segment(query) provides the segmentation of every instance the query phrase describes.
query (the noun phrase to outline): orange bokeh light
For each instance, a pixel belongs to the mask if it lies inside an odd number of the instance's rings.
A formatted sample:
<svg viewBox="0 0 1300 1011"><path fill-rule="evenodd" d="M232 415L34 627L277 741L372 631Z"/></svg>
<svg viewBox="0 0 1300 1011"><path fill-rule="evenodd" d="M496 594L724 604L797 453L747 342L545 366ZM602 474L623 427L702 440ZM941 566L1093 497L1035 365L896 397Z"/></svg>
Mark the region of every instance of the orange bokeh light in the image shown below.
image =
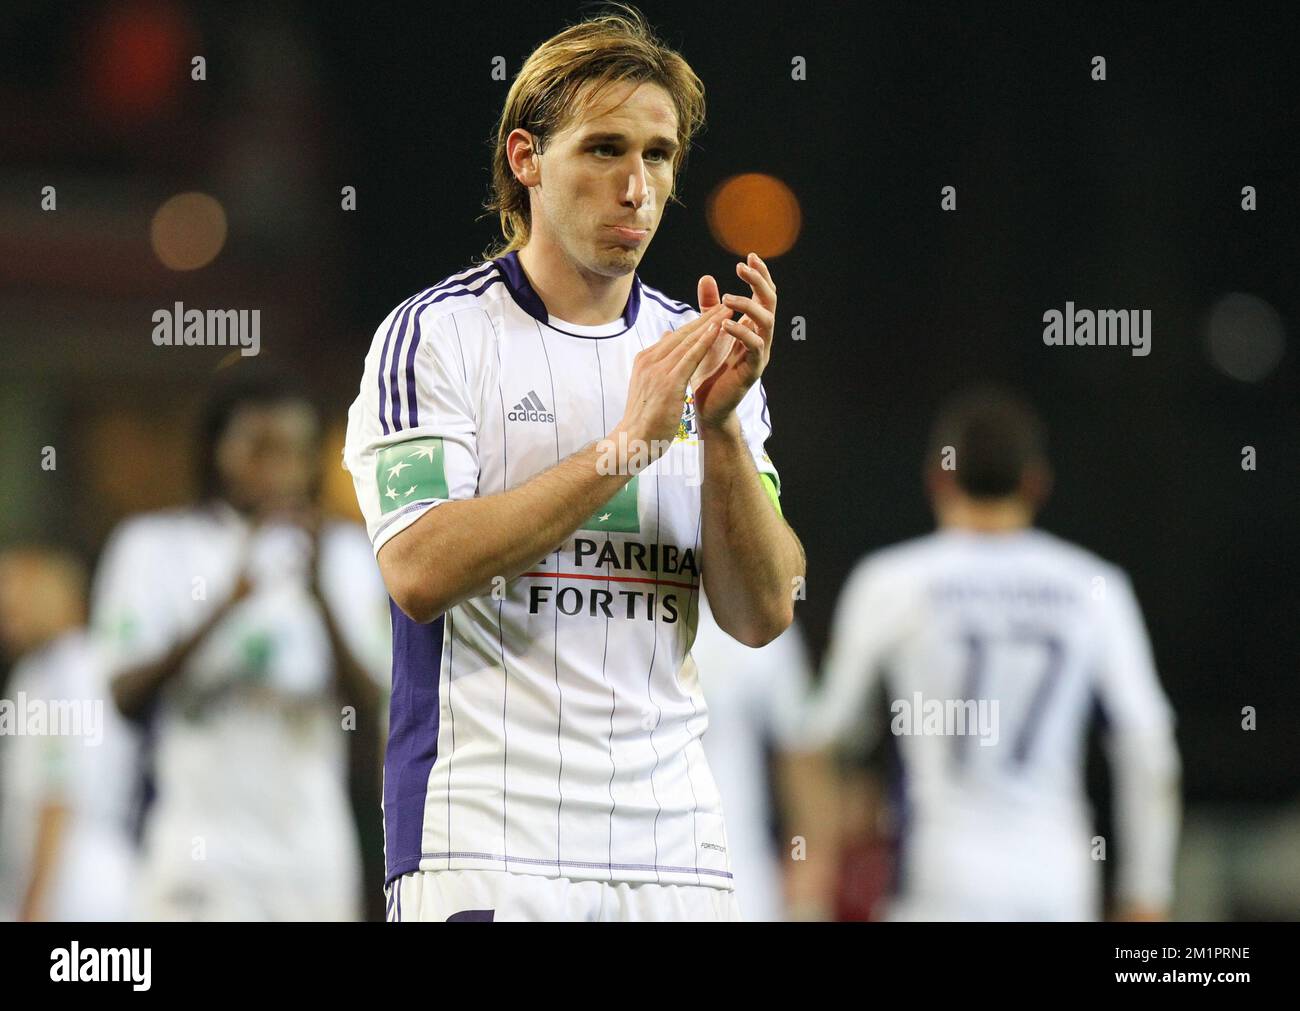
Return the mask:
<svg viewBox="0 0 1300 1011"><path fill-rule="evenodd" d="M223 206L214 198L204 193L190 192L176 195L165 202L156 212L151 225L151 240L154 251L164 266L174 270L194 270L205 266L217 256L223 247L227 233L227 220Z"/></svg>
<svg viewBox="0 0 1300 1011"><path fill-rule="evenodd" d="M802 221L801 207L793 191L782 181L772 176L758 173L748 173L731 177L718 185L709 196L706 214L711 232L719 244L736 255L743 256L752 251L765 259L781 255L792 247L800 232Z"/></svg>

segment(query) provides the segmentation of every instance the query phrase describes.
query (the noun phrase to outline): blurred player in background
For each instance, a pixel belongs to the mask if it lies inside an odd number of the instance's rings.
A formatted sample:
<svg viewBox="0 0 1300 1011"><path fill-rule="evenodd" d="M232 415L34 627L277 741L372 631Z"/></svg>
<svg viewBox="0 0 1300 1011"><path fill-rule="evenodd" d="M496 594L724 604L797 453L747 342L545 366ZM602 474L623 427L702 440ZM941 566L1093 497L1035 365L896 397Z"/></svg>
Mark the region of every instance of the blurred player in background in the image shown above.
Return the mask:
<svg viewBox="0 0 1300 1011"><path fill-rule="evenodd" d="M133 919L135 848L132 830L139 780L139 734L117 712L109 696L102 658L84 629L86 580L84 568L71 552L43 547L22 547L0 553L0 643L15 663L4 696L14 707L0 740L3 805L0 809L0 919L98 921Z"/></svg>
<svg viewBox="0 0 1300 1011"><path fill-rule="evenodd" d="M1031 526L1050 484L1043 429L1028 408L1005 394L983 390L956 401L935 424L925 474L939 531L867 556L851 574L839 604L809 733L829 745L869 747L874 726L867 713L879 678L884 678L902 780L899 890L888 916L898 919L1093 920L1101 914L1101 857L1084 791L1085 730L1096 703L1105 722L1115 801L1117 916L1153 920L1168 915L1179 816L1179 766L1170 707L1161 689L1138 605L1125 572L1086 551Z"/></svg>
<svg viewBox="0 0 1300 1011"><path fill-rule="evenodd" d="M148 725L157 792L146 817L142 898L145 919L260 920L340 920L357 918L360 910L359 853L346 790L348 731L356 722L347 711L379 706L388 659L384 590L363 530L348 522L322 522L315 506L318 477L318 418L311 404L276 377L253 376L228 383L214 395L203 420L200 503L131 518L112 534L94 591L93 621L113 654L113 693L123 713Z"/></svg>
<svg viewBox="0 0 1300 1011"><path fill-rule="evenodd" d="M546 41L526 60L505 101L494 158L495 199L507 243L500 255L411 297L391 311L375 333L349 423L345 456L393 604L394 692L383 796L391 919L738 920L721 805L701 742L708 714L689 652L695 634L698 586L707 585L718 622L734 637L756 647L776 637L793 620L792 583L803 571L803 548L778 511L776 470L763 448L771 429L760 376L770 355L777 294L767 267L752 253L736 270L753 295L721 297L713 276L699 278L700 312L643 284L637 273L704 111L702 84L680 55L664 48L636 14L593 18Z"/></svg>
<svg viewBox="0 0 1300 1011"><path fill-rule="evenodd" d="M737 896L748 921L826 918L828 910L820 904L827 883L818 861L820 849L808 853L791 839L818 816L809 806L816 793L803 788L808 751L801 738L812 677L807 647L797 620L772 642L755 650L738 642L716 624L706 595L701 593L697 635L691 651L708 704L708 730L703 739L705 752L721 795Z"/></svg>

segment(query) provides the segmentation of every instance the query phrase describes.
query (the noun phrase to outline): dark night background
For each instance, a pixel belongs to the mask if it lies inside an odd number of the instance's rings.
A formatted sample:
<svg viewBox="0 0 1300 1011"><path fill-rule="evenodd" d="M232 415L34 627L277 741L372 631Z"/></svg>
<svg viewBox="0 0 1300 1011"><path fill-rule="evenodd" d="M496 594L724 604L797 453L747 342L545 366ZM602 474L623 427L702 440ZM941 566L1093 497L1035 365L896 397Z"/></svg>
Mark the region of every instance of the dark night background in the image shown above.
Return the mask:
<svg viewBox="0 0 1300 1011"><path fill-rule="evenodd" d="M1300 418L1296 97L1300 87L1292 8L1201 4L977 10L973 5L644 4L639 7L706 82L709 120L639 274L647 282L692 305L701 273L736 291L735 256L712 239L703 212L711 189L734 172L767 172L787 182L801 202L804 228L792 250L771 260L784 326L766 374L784 511L808 550L808 595L798 611L819 654L844 576L863 553L930 528L919 468L932 413L947 396L974 380L1001 380L1026 392L1048 423L1057 484L1040 524L1128 569L1145 612L1163 681L1177 712L1188 803L1293 803L1300 792L1296 468ZM263 358L302 370L333 419L342 421L375 325L397 301L471 264L497 233L483 209L495 123L509 83L491 80L491 57L504 55L511 78L535 44L592 8L564 3L346 5L144 4L176 14L183 52L207 55L208 81L190 82L187 55L165 116L106 118L94 97L95 50L114 5L8 2L0 14L0 303L5 431L0 441L6 533L66 538L91 556L124 512L184 499L184 482L121 493L88 462L100 427L136 435L180 466L188 423L221 355L215 348L185 354L150 344L150 306L263 305ZM1276 309L1289 340L1279 365L1256 383L1229 378L1208 356L1204 321L1216 299L1245 291ZM216 195L231 218L225 249L210 267L182 274L165 270L149 252L148 217L167 195L192 188ZM1153 349L1044 347L1042 313L1071 301L1088 308L1151 308ZM30 447L58 441L85 450L56 475L31 473ZM59 213L40 215L39 188L59 185ZM940 211L940 187L957 187L957 211ZM343 185L357 187L357 211L339 210ZM1258 730L1239 729L1244 705L1258 707ZM1258 211L1241 210L1242 186L1257 188ZM792 56L807 58L807 81L791 81ZM806 317L807 340L788 338L793 315ZM1090 79L1092 56L1107 58L1107 81ZM1257 470L1241 469L1245 445L1258 450Z"/></svg>

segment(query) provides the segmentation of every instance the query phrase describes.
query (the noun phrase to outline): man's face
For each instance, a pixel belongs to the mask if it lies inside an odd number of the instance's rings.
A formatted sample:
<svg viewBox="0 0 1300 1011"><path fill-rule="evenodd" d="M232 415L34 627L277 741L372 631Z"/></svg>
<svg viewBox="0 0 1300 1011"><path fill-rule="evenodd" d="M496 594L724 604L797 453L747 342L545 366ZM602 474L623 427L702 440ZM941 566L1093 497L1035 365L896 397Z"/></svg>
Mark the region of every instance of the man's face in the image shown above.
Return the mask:
<svg viewBox="0 0 1300 1011"><path fill-rule="evenodd" d="M651 83L611 85L592 102L589 90L586 105L564 129L549 137L539 158L541 182L530 189L532 235L556 244L578 267L600 275L618 278L636 269L658 227L673 181L673 157L677 149L677 116L670 96L661 86ZM616 225L639 230L640 235L618 231Z"/></svg>
<svg viewBox="0 0 1300 1011"><path fill-rule="evenodd" d="M310 407L292 401L278 404L244 406L235 412L217 447L217 466L228 497L237 507L258 511L301 506L308 501L315 472L317 428L315 416Z"/></svg>

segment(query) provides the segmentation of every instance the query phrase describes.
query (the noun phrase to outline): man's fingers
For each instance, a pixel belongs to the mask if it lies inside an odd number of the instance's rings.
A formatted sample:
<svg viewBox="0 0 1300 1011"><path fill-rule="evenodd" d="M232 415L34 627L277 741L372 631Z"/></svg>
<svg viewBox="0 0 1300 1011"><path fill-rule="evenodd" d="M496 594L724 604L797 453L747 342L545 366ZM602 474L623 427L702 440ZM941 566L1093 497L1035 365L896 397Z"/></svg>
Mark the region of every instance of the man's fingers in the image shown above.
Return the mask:
<svg viewBox="0 0 1300 1011"><path fill-rule="evenodd" d="M760 328L772 329L776 320L771 310L755 299L747 296L729 294L724 297L724 305L733 310L739 310L749 315Z"/></svg>
<svg viewBox="0 0 1300 1011"><path fill-rule="evenodd" d="M768 268L764 261L755 253L751 253L750 255L754 261L752 265L761 272L775 293L775 285ZM746 261L749 262L749 257Z"/></svg>
<svg viewBox="0 0 1300 1011"><path fill-rule="evenodd" d="M651 352L647 357L651 361L661 360L689 342L692 335L725 315L729 316L732 311L720 303L676 330L669 332L647 350Z"/></svg>
<svg viewBox="0 0 1300 1011"><path fill-rule="evenodd" d="M715 341L724 335L721 327L723 321L719 319L702 331L695 341L688 345L672 363L674 377L686 379L693 375L699 364L714 345Z"/></svg>
<svg viewBox="0 0 1300 1011"><path fill-rule="evenodd" d="M698 302L701 314L716 305L720 302L719 288L715 279L712 275L705 275L700 278L697 286Z"/></svg>
<svg viewBox="0 0 1300 1011"><path fill-rule="evenodd" d="M751 328L738 321L725 321L723 325L726 332L731 336L745 344L748 349L761 356L765 346L765 340Z"/></svg>

